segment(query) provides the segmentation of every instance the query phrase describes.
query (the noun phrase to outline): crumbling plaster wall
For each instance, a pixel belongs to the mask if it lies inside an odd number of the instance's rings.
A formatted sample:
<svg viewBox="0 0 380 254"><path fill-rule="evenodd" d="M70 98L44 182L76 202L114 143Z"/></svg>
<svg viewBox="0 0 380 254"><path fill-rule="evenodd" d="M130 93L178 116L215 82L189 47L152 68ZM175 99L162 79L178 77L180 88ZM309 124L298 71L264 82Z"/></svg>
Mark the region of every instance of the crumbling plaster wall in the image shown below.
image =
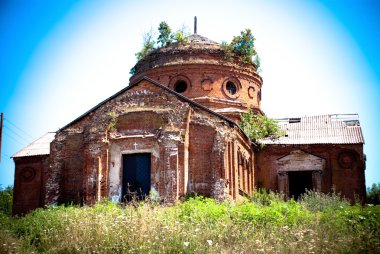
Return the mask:
<svg viewBox="0 0 380 254"><path fill-rule="evenodd" d="M199 194L224 197L230 192L224 178L224 154L227 142L250 142L241 137L241 131L232 126L228 122L179 98L163 89L144 80L137 85L107 102L84 117L79 119L57 133L55 139L51 145L51 154L50 169L47 176L45 203L54 204L64 199L66 184L70 179L63 179L72 173L66 175L64 171L77 172L83 180L78 189L82 189L81 196L83 203L91 204L103 197L120 199L122 168L122 154L147 152L151 154L151 189L157 191L162 200L174 201L192 190L192 186L207 184L206 189L201 189ZM189 160L194 157L191 150L192 142L196 142L192 137L203 138L211 142L208 146L211 150L207 167L193 167ZM83 159L83 168L67 168L74 164L69 162L68 151L73 135L82 137L81 152L76 156ZM203 132L202 129L197 129L196 133L192 133L192 126L202 126L206 129L213 129L213 132ZM199 181L191 178L190 174L203 174L209 176ZM110 126L111 121L115 122L114 126ZM207 137L211 133L213 137Z"/></svg>

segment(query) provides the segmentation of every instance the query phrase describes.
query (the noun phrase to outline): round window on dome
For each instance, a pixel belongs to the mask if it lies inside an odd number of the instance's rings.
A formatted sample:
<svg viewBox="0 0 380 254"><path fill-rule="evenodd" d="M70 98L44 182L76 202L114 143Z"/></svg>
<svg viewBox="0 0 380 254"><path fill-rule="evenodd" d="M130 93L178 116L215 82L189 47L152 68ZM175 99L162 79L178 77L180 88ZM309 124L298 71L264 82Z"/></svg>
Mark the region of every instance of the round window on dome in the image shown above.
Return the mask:
<svg viewBox="0 0 380 254"><path fill-rule="evenodd" d="M182 93L186 91L187 89L187 83L183 80L178 80L174 85L174 91L176 91L178 93Z"/></svg>
<svg viewBox="0 0 380 254"><path fill-rule="evenodd" d="M236 85L236 84L231 81L228 81L226 85L226 89L229 94L233 95L237 93L238 89Z"/></svg>

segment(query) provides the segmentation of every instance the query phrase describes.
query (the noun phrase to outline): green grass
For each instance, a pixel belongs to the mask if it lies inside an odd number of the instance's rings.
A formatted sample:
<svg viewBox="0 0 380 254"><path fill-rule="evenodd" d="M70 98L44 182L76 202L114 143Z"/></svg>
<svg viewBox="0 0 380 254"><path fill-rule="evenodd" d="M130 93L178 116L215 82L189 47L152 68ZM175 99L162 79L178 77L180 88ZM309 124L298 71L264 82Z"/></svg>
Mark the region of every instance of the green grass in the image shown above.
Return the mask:
<svg viewBox="0 0 380 254"><path fill-rule="evenodd" d="M380 206L352 206L333 195L318 194L310 192L299 202L292 201L284 202L279 195L262 193L257 192L251 199L240 203L222 202L200 197L191 198L186 201L164 206L153 202L135 202L123 207L108 201L101 202L92 207L49 207L45 209L39 209L21 218L12 218L4 214L0 214L0 253L175 253L380 253Z"/></svg>

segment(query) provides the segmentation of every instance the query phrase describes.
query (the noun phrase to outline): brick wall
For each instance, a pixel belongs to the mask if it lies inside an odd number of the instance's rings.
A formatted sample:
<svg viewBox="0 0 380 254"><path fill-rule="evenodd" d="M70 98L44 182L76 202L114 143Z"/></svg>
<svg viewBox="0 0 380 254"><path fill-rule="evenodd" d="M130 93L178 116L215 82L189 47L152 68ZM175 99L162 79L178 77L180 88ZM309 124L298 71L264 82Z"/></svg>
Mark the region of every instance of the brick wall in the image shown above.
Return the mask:
<svg viewBox="0 0 380 254"><path fill-rule="evenodd" d="M158 49L136 64L136 74L129 79L132 83L144 76L146 76L161 83L174 90L175 83L179 80L184 80L187 84L187 89L182 94L191 99L234 120L239 121L239 115L241 111L247 111L249 107L260 113L261 98L262 78L257 74L256 69L253 64L244 63L237 58L227 59L225 53L220 45L199 44L189 43L191 44L177 45L174 48L168 47ZM227 92L225 86L228 81L233 81L237 87L237 93L232 95Z"/></svg>
<svg viewBox="0 0 380 254"><path fill-rule="evenodd" d="M239 186L233 186L226 180L227 176L231 176L236 184L239 172L235 168L238 164L238 152L244 150L248 161L253 159L249 141L245 135L239 130L221 118L180 99L176 96L146 81L143 81L136 86L114 98L84 117L58 132L51 146L50 165L47 182L45 200L47 204L61 203L68 200L81 203L92 204L103 197L121 200L122 172L122 155L134 153L149 153L151 157L151 190L156 190L161 199L167 201L173 201L190 192L221 198L230 196L236 199L239 195ZM253 182L253 175L246 174L241 176L246 187L241 187L241 191L249 193L252 189L247 181ZM235 155L225 156L226 148L228 143L233 143L237 147L234 151ZM109 111L113 113L115 122L115 127L109 130L110 116ZM233 162L225 162L223 158L229 158Z"/></svg>
<svg viewBox="0 0 380 254"><path fill-rule="evenodd" d="M44 206L45 184L46 180L44 177L49 165L48 160L48 156L33 156L29 157L25 157L15 158L15 179L14 186L13 207L12 211L13 215L20 215L25 214L34 209Z"/></svg>
<svg viewBox="0 0 380 254"><path fill-rule="evenodd" d="M190 192L201 193L207 196L211 196L212 184L215 177L212 171L212 166L211 161L213 154L212 148L214 143L215 133L215 129L211 127L194 123L190 123L190 127L189 164Z"/></svg>
<svg viewBox="0 0 380 254"><path fill-rule="evenodd" d="M358 195L361 199L365 200L365 160L363 157L363 147L361 144L353 145L337 145L320 144L316 145L268 145L262 150L257 153L257 158L255 172L255 184L275 191L279 191L279 160L294 151L301 151L318 157L324 159L324 167L321 173L321 191L328 194L334 186L336 192L341 194L351 200L354 200L355 195Z"/></svg>

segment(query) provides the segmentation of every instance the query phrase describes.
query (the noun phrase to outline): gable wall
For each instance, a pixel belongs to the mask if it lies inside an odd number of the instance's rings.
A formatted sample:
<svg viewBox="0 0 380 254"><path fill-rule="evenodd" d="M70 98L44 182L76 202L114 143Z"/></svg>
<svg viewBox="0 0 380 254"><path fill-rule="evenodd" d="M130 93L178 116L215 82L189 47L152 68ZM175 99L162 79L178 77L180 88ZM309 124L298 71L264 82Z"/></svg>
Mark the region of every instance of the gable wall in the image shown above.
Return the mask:
<svg viewBox="0 0 380 254"><path fill-rule="evenodd" d="M175 200L192 190L199 194L224 197L229 195L229 188L233 188L225 182L225 169L224 155L228 142L233 142L249 149L248 140L241 135L239 131L222 119L179 99L174 95L146 81L142 82L104 104L94 111L57 133L56 137L51 146L51 167L48 173L47 188L45 199L46 204L59 203L77 197L76 202L92 204L103 197L121 200L122 155L130 153L151 153L151 189L157 191L161 199L169 201ZM109 112L114 114L114 121L113 128L109 129L111 118Z"/></svg>

